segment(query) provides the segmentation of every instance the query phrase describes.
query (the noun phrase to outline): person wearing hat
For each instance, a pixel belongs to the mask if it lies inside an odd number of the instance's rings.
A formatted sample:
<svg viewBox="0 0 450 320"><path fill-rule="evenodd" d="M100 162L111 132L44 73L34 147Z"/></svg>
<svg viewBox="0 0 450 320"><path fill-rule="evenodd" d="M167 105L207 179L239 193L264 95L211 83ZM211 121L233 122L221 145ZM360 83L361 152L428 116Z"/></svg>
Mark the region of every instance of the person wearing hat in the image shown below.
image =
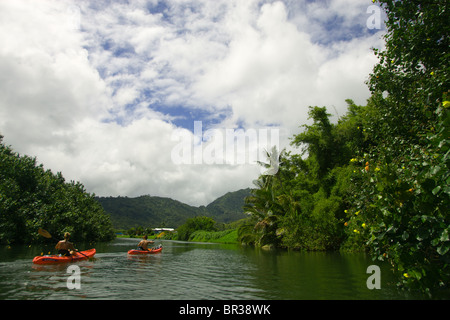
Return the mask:
<svg viewBox="0 0 450 320"><path fill-rule="evenodd" d="M67 233L64 233L64 240L59 241L55 247L58 251L59 254L63 256L70 256L76 253L77 249L75 249L73 243L69 242L70 237L70 233L69 232L65 232Z"/></svg>

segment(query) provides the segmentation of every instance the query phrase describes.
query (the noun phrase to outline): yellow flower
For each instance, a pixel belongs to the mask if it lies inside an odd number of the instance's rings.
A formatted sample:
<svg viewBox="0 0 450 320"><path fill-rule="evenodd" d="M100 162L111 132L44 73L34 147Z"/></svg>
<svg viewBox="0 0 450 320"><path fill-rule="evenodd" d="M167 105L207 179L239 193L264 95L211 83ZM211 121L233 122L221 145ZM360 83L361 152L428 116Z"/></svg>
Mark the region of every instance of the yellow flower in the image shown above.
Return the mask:
<svg viewBox="0 0 450 320"><path fill-rule="evenodd" d="M348 210L344 210L344 213L348 213Z"/></svg>
<svg viewBox="0 0 450 320"><path fill-rule="evenodd" d="M408 273L404 273L403 275L405 278L409 278L409 274Z"/></svg>
<svg viewBox="0 0 450 320"><path fill-rule="evenodd" d="M361 212L359 211L355 212L355 215L357 215Z"/></svg>
<svg viewBox="0 0 450 320"><path fill-rule="evenodd" d="M359 234L360 232L356 229L354 229L353 232Z"/></svg>
<svg viewBox="0 0 450 320"><path fill-rule="evenodd" d="M367 227L365 223L363 223L362 226L364 228L366 228Z"/></svg>
<svg viewBox="0 0 450 320"><path fill-rule="evenodd" d="M444 108L446 108L450 107L450 101L444 101L443 104Z"/></svg>
<svg viewBox="0 0 450 320"><path fill-rule="evenodd" d="M432 72L429 74L433 76L434 74L434 72Z"/></svg>
<svg viewBox="0 0 450 320"><path fill-rule="evenodd" d="M352 162L356 162L359 161L355 158L352 158L350 161L350 162L354 163Z"/></svg>
<svg viewBox="0 0 450 320"><path fill-rule="evenodd" d="M377 172L381 170L379 169L381 168L377 167L375 168L375 172Z"/></svg>

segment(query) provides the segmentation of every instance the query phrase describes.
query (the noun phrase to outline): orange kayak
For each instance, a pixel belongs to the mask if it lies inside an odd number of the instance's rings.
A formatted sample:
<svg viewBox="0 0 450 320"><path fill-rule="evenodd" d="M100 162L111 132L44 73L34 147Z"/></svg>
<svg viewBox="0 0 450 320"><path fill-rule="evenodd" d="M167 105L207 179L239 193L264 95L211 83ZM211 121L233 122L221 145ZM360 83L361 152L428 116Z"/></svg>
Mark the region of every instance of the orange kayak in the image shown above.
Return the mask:
<svg viewBox="0 0 450 320"><path fill-rule="evenodd" d="M74 255L72 256L48 255L41 256L37 256L33 259L33 263L38 264L51 264L64 263L68 263L76 261L84 260L94 256L96 252L96 249L89 249L89 250L78 252Z"/></svg>
<svg viewBox="0 0 450 320"><path fill-rule="evenodd" d="M158 247L160 248L157 248L149 250L141 250L133 249L128 251L128 254L134 255L139 254L151 254L160 253L162 251L162 247Z"/></svg>

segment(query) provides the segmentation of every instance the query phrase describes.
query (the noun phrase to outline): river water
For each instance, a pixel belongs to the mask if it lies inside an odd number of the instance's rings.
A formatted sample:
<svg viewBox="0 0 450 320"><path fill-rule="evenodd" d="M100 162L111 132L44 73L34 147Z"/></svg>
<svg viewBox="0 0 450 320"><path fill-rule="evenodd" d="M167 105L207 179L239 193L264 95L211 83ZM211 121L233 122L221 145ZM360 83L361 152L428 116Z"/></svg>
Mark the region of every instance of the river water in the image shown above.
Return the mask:
<svg viewBox="0 0 450 320"><path fill-rule="evenodd" d="M396 290L394 278L387 264L374 262L366 254L351 254L316 252L308 253L279 250L265 250L231 245L169 241L156 241L164 246L162 253L144 256L129 256L126 251L135 247L139 240L123 238L108 243L94 244L97 251L95 258L74 263L80 270L80 287L70 289L70 284L76 283L71 278L74 274L67 272L70 264L50 265L32 265L32 257L53 250L51 246L26 246L0 247L0 300L9 299L19 300L28 299L113 299L132 300L145 299L168 300L279 300L316 299L405 299L412 298ZM368 289L367 280L372 274L367 272L367 268L374 264L380 267L380 289ZM89 249L90 245L82 246L78 245L78 249Z"/></svg>

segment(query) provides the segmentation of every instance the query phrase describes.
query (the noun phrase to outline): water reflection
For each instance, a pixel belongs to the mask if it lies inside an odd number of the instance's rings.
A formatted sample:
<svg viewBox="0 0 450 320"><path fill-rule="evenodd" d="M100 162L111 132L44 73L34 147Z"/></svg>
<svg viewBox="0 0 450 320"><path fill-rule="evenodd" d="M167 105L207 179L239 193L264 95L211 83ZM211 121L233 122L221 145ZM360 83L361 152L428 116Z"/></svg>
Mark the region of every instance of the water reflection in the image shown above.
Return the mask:
<svg viewBox="0 0 450 320"><path fill-rule="evenodd" d="M299 299L402 299L406 297L397 291L392 283L393 278L388 266L381 264L381 290L369 290L366 285L368 275L365 270L373 263L365 254L347 254L316 252L306 253L281 250L262 250L234 245L227 245L170 241L162 241L164 249L160 254L128 256L127 251L136 247L137 239L118 239L110 243L95 244L97 251L95 259L76 262L81 271L81 290L68 290L67 285L68 273L67 264L55 265L34 265L30 262L34 256L41 253L42 248L17 247L5 254L0 248L0 299L155 299L160 300L211 299L235 300L260 299L294 300Z"/></svg>
<svg viewBox="0 0 450 320"><path fill-rule="evenodd" d="M368 289L366 285L367 276L366 269L372 262L363 255L342 255L338 253L316 252L307 252L309 253L283 251L267 252L260 250L250 250L246 253L256 268L256 283L268 294L267 298L272 299L375 299L380 298L379 293ZM383 267L383 271L389 279L389 270Z"/></svg>

